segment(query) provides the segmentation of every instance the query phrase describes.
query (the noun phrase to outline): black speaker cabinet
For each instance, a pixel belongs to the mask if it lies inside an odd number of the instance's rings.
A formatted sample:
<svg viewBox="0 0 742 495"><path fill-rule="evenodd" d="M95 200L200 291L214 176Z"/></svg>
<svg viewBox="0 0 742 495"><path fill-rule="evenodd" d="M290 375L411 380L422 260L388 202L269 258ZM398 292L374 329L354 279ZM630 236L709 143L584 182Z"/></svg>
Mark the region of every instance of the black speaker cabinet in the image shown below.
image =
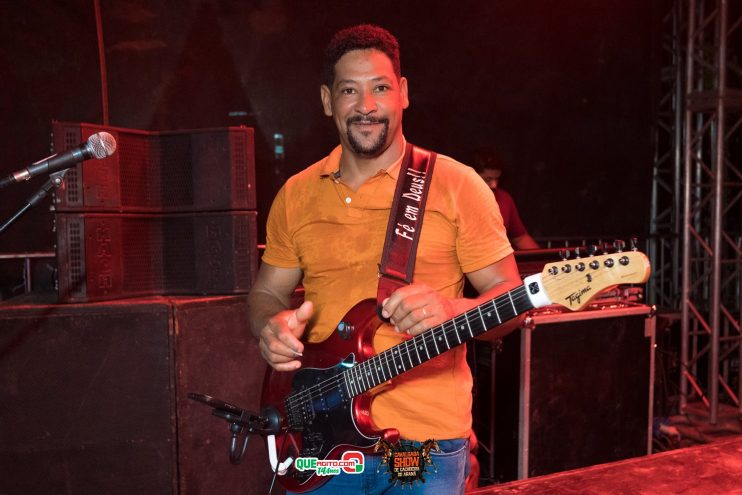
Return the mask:
<svg viewBox="0 0 742 495"><path fill-rule="evenodd" d="M73 167L67 172L63 186L55 193L55 205L58 211L73 212L124 212L153 213L236 210L255 209L255 161L253 128L233 127L159 132L130 129L82 123L55 122L53 126L54 148L57 153L79 146L95 133L103 131L110 133L117 142L116 152L109 157Z"/></svg>
<svg viewBox="0 0 742 495"><path fill-rule="evenodd" d="M244 296L198 298L147 298L122 302L72 305L39 304L27 305L0 305L0 493L4 495L40 495L63 493L106 495L157 494L267 493L272 474L261 438L254 438L241 465L231 465L228 458L229 425L211 414L211 408L188 399L188 392L207 393L255 411L259 408L260 389L265 368L247 324Z"/></svg>
<svg viewBox="0 0 742 495"><path fill-rule="evenodd" d="M652 308L638 304L572 313L536 313L526 319L524 327L506 336L498 353L488 345L477 343L477 371L475 409L475 430L483 447L480 456L483 477L488 475L494 483L542 475L651 453L651 433L653 394L655 320Z"/></svg>
<svg viewBox="0 0 742 495"><path fill-rule="evenodd" d="M207 295L247 293L257 272L256 211L232 211L226 212L159 214L57 213L56 220L60 302L93 302L120 298L163 294L172 295L202 294Z"/></svg>

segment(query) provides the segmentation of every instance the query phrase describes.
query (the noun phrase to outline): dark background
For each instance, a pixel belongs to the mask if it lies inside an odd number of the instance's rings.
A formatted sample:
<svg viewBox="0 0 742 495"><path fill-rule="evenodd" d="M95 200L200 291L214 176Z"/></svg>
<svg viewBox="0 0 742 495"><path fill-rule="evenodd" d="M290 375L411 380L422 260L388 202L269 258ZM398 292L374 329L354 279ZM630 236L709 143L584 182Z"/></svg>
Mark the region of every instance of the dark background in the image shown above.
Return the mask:
<svg viewBox="0 0 742 495"><path fill-rule="evenodd" d="M336 29L363 22L379 23L397 35L402 48L402 71L409 79L411 105L403 123L408 140L468 163L477 148L496 147L510 165L503 183L517 201L524 221L534 237L643 235L648 231L652 164L652 127L657 97L660 16L667 10L662 0L496 0L482 1L230 0L104 0L100 2L109 87L110 125L144 129L169 130L246 124L255 127L258 205L261 229L272 198L285 178L325 155L338 142L333 123L322 114L319 91L322 49ZM93 0L32 0L21 2L3 1L0 19L0 123L1 175L9 173L49 154L51 120L102 123L100 72ZM48 199L0 237L0 252L54 249L53 218ZM0 217L7 219L44 181L38 176L33 181L1 190ZM285 135L285 160L273 158L273 133Z"/></svg>

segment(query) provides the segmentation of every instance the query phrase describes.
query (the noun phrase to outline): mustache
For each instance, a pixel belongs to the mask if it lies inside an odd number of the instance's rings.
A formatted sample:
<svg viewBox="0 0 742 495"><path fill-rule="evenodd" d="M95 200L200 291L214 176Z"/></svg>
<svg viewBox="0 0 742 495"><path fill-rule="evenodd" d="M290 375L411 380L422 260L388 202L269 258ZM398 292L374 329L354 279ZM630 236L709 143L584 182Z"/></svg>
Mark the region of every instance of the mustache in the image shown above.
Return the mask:
<svg viewBox="0 0 742 495"><path fill-rule="evenodd" d="M369 124L388 124L389 120L388 118L381 118L361 116L355 116L351 117L346 120L347 125L349 126L354 123Z"/></svg>

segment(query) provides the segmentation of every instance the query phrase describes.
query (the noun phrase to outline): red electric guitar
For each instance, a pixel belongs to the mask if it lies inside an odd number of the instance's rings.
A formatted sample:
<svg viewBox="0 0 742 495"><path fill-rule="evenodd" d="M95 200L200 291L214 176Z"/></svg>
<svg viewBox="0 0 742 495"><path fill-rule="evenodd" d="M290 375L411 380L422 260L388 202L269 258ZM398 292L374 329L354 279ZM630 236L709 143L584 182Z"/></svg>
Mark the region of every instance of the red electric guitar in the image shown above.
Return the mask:
<svg viewBox="0 0 742 495"><path fill-rule="evenodd" d="M312 470L298 470L292 464L297 457L315 457L321 459L338 459L345 452L351 450L370 453L380 438L392 443L398 440L397 430L376 430L369 413L371 400L370 390L419 365L533 308L556 303L573 310L582 309L599 291L615 285L647 282L651 270L647 256L635 250L547 264L541 273L527 277L522 285L487 302L378 354L373 351L373 336L381 323L376 314L376 300L364 300L354 306L345 316L331 336L321 344L305 344L301 369L295 372L280 372L270 369L265 378L262 396L263 411L271 411L280 425L280 432L267 438L272 465L278 471L280 483L290 491L303 492L316 488L328 480L329 476L319 476Z"/></svg>

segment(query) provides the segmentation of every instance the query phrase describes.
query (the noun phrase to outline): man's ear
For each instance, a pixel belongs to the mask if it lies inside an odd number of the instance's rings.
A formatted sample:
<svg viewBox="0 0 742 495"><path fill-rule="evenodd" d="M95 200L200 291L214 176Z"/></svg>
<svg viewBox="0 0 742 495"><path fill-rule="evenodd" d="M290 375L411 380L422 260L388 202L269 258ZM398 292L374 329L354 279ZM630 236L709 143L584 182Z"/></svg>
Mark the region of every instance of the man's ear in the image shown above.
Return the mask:
<svg viewBox="0 0 742 495"><path fill-rule="evenodd" d="M325 115L329 117L333 117L332 106L332 97L330 88L326 85L321 85L320 91L321 93L321 98L324 111Z"/></svg>
<svg viewBox="0 0 742 495"><path fill-rule="evenodd" d="M406 110L409 106L408 89L408 82L405 77L401 77L399 82L400 86L400 91L402 99L402 108Z"/></svg>

